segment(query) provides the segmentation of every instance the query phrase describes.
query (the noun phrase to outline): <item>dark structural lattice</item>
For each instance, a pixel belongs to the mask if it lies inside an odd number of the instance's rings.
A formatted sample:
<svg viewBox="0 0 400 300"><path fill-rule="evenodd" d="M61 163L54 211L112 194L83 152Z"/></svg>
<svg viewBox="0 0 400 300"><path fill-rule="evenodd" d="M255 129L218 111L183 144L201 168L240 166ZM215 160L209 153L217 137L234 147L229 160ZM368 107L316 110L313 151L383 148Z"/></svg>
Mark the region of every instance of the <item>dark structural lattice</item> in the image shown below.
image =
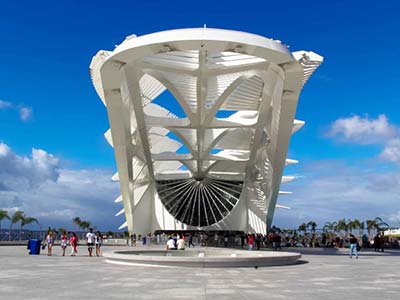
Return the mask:
<svg viewBox="0 0 400 300"><path fill-rule="evenodd" d="M202 227L214 224L222 220L231 211L238 201L243 186L243 182L239 181L215 180L217 179L204 178L203 180L197 180L193 178L187 179L157 181L157 188L161 201L169 212L178 220L187 225Z"/></svg>

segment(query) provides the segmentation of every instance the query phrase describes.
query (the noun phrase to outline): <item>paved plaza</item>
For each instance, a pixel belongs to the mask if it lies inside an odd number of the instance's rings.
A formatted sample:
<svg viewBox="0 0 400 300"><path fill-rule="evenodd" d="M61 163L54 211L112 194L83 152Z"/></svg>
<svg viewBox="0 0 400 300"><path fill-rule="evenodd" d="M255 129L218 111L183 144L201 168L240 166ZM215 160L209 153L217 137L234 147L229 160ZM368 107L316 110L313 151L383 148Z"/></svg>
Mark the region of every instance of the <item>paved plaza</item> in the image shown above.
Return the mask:
<svg viewBox="0 0 400 300"><path fill-rule="evenodd" d="M49 257L43 254L39 256L29 256L24 246L2 246L0 250L0 289L1 299L146 299L325 299L400 299L400 282L399 253L394 251L384 253L364 252L360 259L349 259L345 250L338 254L326 253L320 249L299 249L303 253L302 264L289 266L258 268L217 269L170 268L117 265L106 263L104 258L88 257L84 247L79 247L77 257L61 257L59 247L55 247L55 256ZM105 251L120 249L116 247L104 247Z"/></svg>

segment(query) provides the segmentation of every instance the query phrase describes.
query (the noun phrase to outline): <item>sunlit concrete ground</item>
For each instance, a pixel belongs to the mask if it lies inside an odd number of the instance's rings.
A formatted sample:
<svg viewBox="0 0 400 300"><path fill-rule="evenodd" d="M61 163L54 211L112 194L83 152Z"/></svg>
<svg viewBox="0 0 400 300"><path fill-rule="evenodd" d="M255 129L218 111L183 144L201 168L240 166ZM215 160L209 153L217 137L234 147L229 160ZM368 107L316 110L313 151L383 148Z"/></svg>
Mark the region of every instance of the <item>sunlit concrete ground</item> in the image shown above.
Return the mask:
<svg viewBox="0 0 400 300"><path fill-rule="evenodd" d="M299 250L305 253L302 259L307 262L291 266L261 268L219 269L201 269L124 266L106 263L102 257L88 257L84 246L78 247L78 257L62 256L60 247L55 247L55 256L49 257L44 254L37 256L29 256L25 247L19 246L1 246L0 251L0 299L157 299L325 299L400 299L400 259L399 252L387 251L383 255L365 251L358 260L348 258L345 250L335 256L332 252L309 249ZM106 251L121 249L116 247L104 247Z"/></svg>

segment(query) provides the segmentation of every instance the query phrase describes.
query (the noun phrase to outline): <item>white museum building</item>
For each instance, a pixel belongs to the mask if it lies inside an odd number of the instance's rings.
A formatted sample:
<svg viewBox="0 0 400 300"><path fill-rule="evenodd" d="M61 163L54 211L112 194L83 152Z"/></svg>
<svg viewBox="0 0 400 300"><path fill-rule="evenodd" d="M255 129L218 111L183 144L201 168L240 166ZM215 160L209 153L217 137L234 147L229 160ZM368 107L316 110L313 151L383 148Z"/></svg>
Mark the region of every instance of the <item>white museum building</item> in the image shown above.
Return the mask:
<svg viewBox="0 0 400 300"><path fill-rule="evenodd" d="M244 32L205 28L195 28L164 31L141 36L130 35L112 51L101 50L93 57L90 67L92 82L107 110L110 128L104 135L114 149L118 172L114 175L113 180L119 180L121 195L114 201L124 206L116 215L124 214L127 220L119 229L127 227L130 233L147 233L159 230L226 230L265 233L270 226L276 208L287 208L276 203L278 196L289 192L280 191L281 184L293 180L294 176L282 176L286 166L297 163L294 159L287 158L288 147L291 135L303 126L305 122L294 119L299 96L303 86L322 61L322 57L311 51L290 52L287 47L279 41Z"/></svg>

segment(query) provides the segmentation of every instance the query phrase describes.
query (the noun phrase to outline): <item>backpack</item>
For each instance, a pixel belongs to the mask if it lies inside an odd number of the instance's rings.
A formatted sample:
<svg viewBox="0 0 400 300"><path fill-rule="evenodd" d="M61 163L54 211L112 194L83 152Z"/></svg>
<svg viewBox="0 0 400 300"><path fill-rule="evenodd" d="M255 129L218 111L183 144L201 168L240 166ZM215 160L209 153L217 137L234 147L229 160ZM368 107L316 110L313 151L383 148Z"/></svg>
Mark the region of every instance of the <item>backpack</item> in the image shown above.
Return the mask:
<svg viewBox="0 0 400 300"><path fill-rule="evenodd" d="M356 247L357 251L360 251L361 250L361 246L357 241L357 243Z"/></svg>

